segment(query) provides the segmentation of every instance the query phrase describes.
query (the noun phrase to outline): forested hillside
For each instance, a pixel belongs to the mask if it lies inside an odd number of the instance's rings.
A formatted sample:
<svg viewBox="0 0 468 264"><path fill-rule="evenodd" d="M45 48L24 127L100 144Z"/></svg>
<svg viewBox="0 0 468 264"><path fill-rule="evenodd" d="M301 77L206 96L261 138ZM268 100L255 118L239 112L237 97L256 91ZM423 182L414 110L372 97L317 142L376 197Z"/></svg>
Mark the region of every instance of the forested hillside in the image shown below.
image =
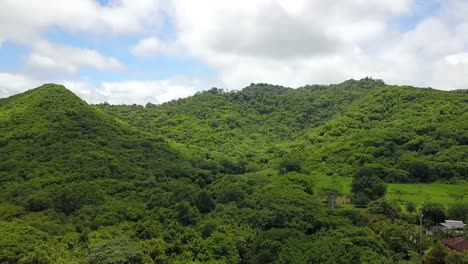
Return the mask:
<svg viewBox="0 0 468 264"><path fill-rule="evenodd" d="M429 237L419 241L418 216L423 211L426 227L435 224L448 214L455 219L467 220L468 205L457 204L447 209L435 204L425 204L418 209L412 204L385 200L386 182L428 182L439 181L455 183L468 177L468 94L464 91L444 92L431 89L389 86L380 81L367 78L359 81L350 80L336 85L314 85L294 89L264 84L253 84L240 91L227 92L216 88L185 98L158 105L89 105L62 86L49 84L0 101L0 263L299 263L419 263L419 252L423 252L424 260L466 261L468 255L444 250L436 239ZM333 178L331 190L339 184L337 175L352 178L352 197L347 197L360 209L347 204L328 210L324 201L325 194L312 179L316 176Z"/></svg>
<svg viewBox="0 0 468 264"><path fill-rule="evenodd" d="M348 108L352 102L374 88L381 87L384 83L377 81L370 80L361 82L351 81L339 85L323 86L317 85L294 89L264 84L253 84L241 91L225 92L216 88L197 94L192 97L171 102L158 106L148 104L144 107L140 106L121 106L99 105L99 107L111 114L134 125L142 130L163 136L170 141L183 147L199 158L208 160L215 159L226 165L224 169L232 173L243 173L247 171L255 171L267 168L277 167L281 159L288 158L291 146L299 144L310 129L322 126L340 112Z"/></svg>
<svg viewBox="0 0 468 264"><path fill-rule="evenodd" d="M264 84L253 84L241 91L225 92L215 88L186 99L181 99L157 106L150 104L143 106L121 106L99 105L104 111L145 131L164 138L201 159L218 161L227 173L242 173L274 168L284 171L292 171L342 176L351 176L364 166L376 169L387 182L426 182L468 177L468 96L460 91L446 92L429 89L389 86L378 80L364 79L359 81L350 80L338 85L323 86L315 85L294 89Z"/></svg>
<svg viewBox="0 0 468 264"><path fill-rule="evenodd" d="M358 168L363 166L373 168L379 171L380 176L388 182L429 182L439 180L449 180L455 178L464 178L468 176L468 98L461 94L445 92L435 90L406 87L384 87L370 92L355 102L345 111L336 116L325 125L316 129L309 131L307 138L310 144L306 144L307 153L315 151L317 155L308 157L307 164L318 164L323 161L321 170L329 174L352 175ZM312 170L321 168L312 166ZM335 164L332 170L330 164Z"/></svg>

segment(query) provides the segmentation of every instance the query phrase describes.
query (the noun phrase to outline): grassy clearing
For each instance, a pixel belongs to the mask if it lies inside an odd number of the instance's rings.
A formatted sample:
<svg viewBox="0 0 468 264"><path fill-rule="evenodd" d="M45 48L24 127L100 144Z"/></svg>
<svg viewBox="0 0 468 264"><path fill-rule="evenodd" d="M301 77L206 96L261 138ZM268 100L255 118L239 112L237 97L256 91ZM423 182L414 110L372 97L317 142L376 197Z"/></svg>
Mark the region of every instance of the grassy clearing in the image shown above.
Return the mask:
<svg viewBox="0 0 468 264"><path fill-rule="evenodd" d="M328 189L333 189L337 190L341 193L348 196L351 195L351 186L352 178L350 177L331 176L319 175L314 175L312 179L313 179L314 186L316 190L322 191Z"/></svg>
<svg viewBox="0 0 468 264"><path fill-rule="evenodd" d="M386 197L391 200L395 200L405 202L410 201L417 205L421 205L425 202L435 202L443 204L446 207L456 202L464 201L464 202L468 201L467 195L463 195L468 192L468 184L465 183L459 184L431 183L429 184L389 184Z"/></svg>
<svg viewBox="0 0 468 264"><path fill-rule="evenodd" d="M390 200L394 200L403 203L412 202L417 206L419 206L426 202L436 202L442 204L447 207L456 202L468 202L468 183L451 184L439 183L431 183L427 184L388 184L386 198ZM319 175L314 175L313 178L315 189L321 191L333 187L340 190L345 195L350 195L352 177L343 177Z"/></svg>

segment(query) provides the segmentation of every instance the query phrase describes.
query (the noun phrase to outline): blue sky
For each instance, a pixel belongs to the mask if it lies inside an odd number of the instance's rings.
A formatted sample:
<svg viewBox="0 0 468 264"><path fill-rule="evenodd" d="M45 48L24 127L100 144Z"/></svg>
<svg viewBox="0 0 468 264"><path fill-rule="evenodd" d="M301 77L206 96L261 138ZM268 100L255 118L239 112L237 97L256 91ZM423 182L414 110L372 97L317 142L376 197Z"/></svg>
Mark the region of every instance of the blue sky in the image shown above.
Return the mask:
<svg viewBox="0 0 468 264"><path fill-rule="evenodd" d="M228 1L202 0L198 1L114 0L47 1L47 5L38 1L19 1L7 0L0 3L0 98L27 90L46 82L62 83L89 102L132 103L144 104L149 101L156 103L191 95L197 91L214 87L229 89L240 89L253 82L265 82L295 87L316 83L328 84L371 76L393 84L404 84L448 90L468 87L468 20L465 15L468 10L468 1L457 0L439 1L402 0L362 1L352 0L344 2L299 0L295 1L277 0Z"/></svg>
<svg viewBox="0 0 468 264"><path fill-rule="evenodd" d="M82 67L78 75L65 73L57 71L51 73L51 78L62 79L72 78L78 80L85 80L96 85L105 81L119 81L132 79L166 79L176 75L181 75L189 77L210 78L213 74L213 70L195 58L169 55L159 54L150 58L140 58L135 56L130 52L129 48L139 40L139 36L116 36L89 34L78 32L68 32L58 27L54 26L47 29L44 36L48 41L64 45L90 49L95 50L105 56L113 56L125 65L125 70L119 71L97 71L90 67ZM6 41L0 50L0 55L2 59L0 62L0 69L3 71L19 71L24 64L25 56L32 51L28 45ZM171 27L165 27L161 33L157 35L164 39L170 38L171 32L165 32Z"/></svg>

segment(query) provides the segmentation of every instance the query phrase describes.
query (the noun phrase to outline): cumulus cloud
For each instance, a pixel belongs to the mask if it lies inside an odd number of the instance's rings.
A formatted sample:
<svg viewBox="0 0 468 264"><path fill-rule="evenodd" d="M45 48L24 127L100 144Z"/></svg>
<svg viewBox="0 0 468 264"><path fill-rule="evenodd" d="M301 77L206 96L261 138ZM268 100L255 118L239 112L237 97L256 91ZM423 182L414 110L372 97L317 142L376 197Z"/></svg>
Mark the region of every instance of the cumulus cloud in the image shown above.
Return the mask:
<svg viewBox="0 0 468 264"><path fill-rule="evenodd" d="M439 2L440 12L429 13L431 5L427 1L413 0L401 0L365 1L361 0L339 1L296 1L274 0L229 1L201 0L197 1L181 0L172 2L166 9L176 30L175 41L164 43L153 37L145 38L133 48L134 54L138 55L177 50L178 54L195 57L213 68L222 86L235 90L252 82L271 82L295 87L311 83L341 82L346 79L370 76L383 79L390 83L429 86L446 89L467 88L468 82L454 82L448 73L444 78L444 64L448 63L459 72L464 70L463 56L468 50L468 20L463 10L468 10L468 2L459 0ZM419 20L407 31L397 27L400 17L417 15ZM421 8L427 12L421 16Z"/></svg>
<svg viewBox="0 0 468 264"><path fill-rule="evenodd" d="M31 68L78 73L81 67L89 67L98 70L123 70L125 62L116 59L113 54L104 55L84 47L70 47L51 43L45 40L45 32L52 27L58 27L64 31L91 34L130 34L139 38L129 50L135 57L144 58L159 54L192 58L213 70L214 78L211 85L229 89L239 89L253 82L266 82L295 87L313 83L336 83L352 78L358 79L367 76L384 79L388 83L427 86L443 89L468 88L468 21L468 2L464 0L349 0L345 1L277 0L197 0L158 1L148 0L113 0L106 6L92 0L68 1L52 0L47 2L3 0L0 4L0 46L3 41L19 42L31 46L31 53L25 57L26 65ZM164 101L168 98L187 95L202 87L193 83L175 81L172 77L165 80L137 80L117 82L103 82L98 85L90 85L86 82L70 81L70 86L87 98L118 103L144 103L148 101ZM173 75L179 74L176 69L171 69ZM162 25L170 25L163 30ZM166 32L170 37L163 37Z"/></svg>
<svg viewBox="0 0 468 264"><path fill-rule="evenodd" d="M96 103L102 103L106 101L107 97L102 94L98 91L97 87L87 82L82 81L64 80L63 80L55 82L64 85L66 88L70 90L82 99L86 101L91 104Z"/></svg>
<svg viewBox="0 0 468 264"><path fill-rule="evenodd" d="M139 57L152 56L161 53L169 53L172 49L173 51L173 46L169 45L166 43L162 42L156 37L149 37L147 38L141 39L138 43L131 47L130 50L134 55Z"/></svg>
<svg viewBox="0 0 468 264"><path fill-rule="evenodd" d="M10 73L0 72L0 98L8 97L14 94L21 93L44 83L40 81L21 74Z"/></svg>
<svg viewBox="0 0 468 264"><path fill-rule="evenodd" d="M204 0L196 1L173 1L170 12L178 33L176 41L171 44L180 46L184 52L205 62L218 72L218 77L226 88L235 89L253 82L272 82L292 86L298 86L313 82L335 82L350 78L359 78L371 73L371 68L365 50L367 45L383 40L391 29L388 25L389 21L410 11L412 4L411 0L385 1L364 1L356 0L340 2L332 1L285 1L281 0L229 1Z"/></svg>
<svg viewBox="0 0 468 264"><path fill-rule="evenodd" d="M455 65L464 64L468 64L468 52L462 52L460 53L454 54L446 56L445 59L449 64Z"/></svg>
<svg viewBox="0 0 468 264"><path fill-rule="evenodd" d="M97 84L93 84L85 81L63 80L54 80L52 81L29 77L23 74L16 74L0 72L0 98L6 97L26 91L39 86L47 82L62 84L88 103L100 103L107 102L113 104L137 104L144 105L147 103L157 104L192 95L203 87L203 83L197 79L176 78L161 80L148 80L144 81L138 80L133 80L109 82L104 82Z"/></svg>
<svg viewBox="0 0 468 264"><path fill-rule="evenodd" d="M33 51L27 58L26 62L28 66L36 68L59 71L63 71L71 73L77 73L80 67L84 66L93 68L99 70L118 70L123 68L123 65L116 58L104 56L95 50L59 45L42 41L33 46Z"/></svg>
<svg viewBox="0 0 468 264"><path fill-rule="evenodd" d="M50 27L56 26L65 30L76 32L110 33L114 34L137 33L144 32L157 26L160 22L160 3L156 0L120 0L110 1L110 4L105 6L99 5L97 1L89 0L76 0L72 1L52 0L45 1L31 0L27 1L7 0L3 0L0 4L0 39L3 39L27 43L35 39L40 38L42 33Z"/></svg>
<svg viewBox="0 0 468 264"><path fill-rule="evenodd" d="M155 81L134 81L112 82L103 82L97 89L98 92L105 97L107 102L113 104L145 104L149 102L154 103L163 103L175 99L189 96L194 94L197 89L198 82L194 81L184 81L178 82L175 80L159 80Z"/></svg>
<svg viewBox="0 0 468 264"><path fill-rule="evenodd" d="M26 65L35 70L54 72L58 71L70 73L77 73L81 67L88 67L98 70L114 70L123 68L123 64L112 56L105 56L94 50L81 47L76 47L49 43L44 35L49 29L54 27L59 28L66 32L93 34L111 34L115 35L128 34L140 34L152 30L158 26L161 20L160 11L160 3L156 0L110 0L108 5L100 5L97 1L89 0L64 1L58 0L43 1L33 0L18 1L14 0L5 0L0 2L0 48L3 41L9 41L31 47L32 51L25 59Z"/></svg>

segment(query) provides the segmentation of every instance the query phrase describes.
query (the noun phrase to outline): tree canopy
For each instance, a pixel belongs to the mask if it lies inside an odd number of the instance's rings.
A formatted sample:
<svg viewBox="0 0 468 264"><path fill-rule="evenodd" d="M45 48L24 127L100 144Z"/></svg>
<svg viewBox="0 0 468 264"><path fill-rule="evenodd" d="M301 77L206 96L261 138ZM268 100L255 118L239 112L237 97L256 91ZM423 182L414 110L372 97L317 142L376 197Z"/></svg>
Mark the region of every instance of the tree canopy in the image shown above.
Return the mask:
<svg viewBox="0 0 468 264"><path fill-rule="evenodd" d="M463 259L461 255L442 252L437 244L415 243L414 238L418 231L414 224L416 212L402 212L390 201L382 199L388 182L422 182L466 180L468 168L468 94L387 85L381 81L367 78L333 85L312 85L294 89L266 84L253 84L240 91L226 91L217 88L159 105L89 105L61 85L48 84L0 101L0 263L408 263L420 248L427 250L426 259ZM361 207L370 204L366 210L347 207L336 210L328 210L313 179L313 175L352 177L353 202ZM445 215L445 208L427 203L421 210L427 220L436 223ZM448 214L459 219L466 217L464 204L449 208ZM340 183L335 182L329 189L338 192Z"/></svg>

